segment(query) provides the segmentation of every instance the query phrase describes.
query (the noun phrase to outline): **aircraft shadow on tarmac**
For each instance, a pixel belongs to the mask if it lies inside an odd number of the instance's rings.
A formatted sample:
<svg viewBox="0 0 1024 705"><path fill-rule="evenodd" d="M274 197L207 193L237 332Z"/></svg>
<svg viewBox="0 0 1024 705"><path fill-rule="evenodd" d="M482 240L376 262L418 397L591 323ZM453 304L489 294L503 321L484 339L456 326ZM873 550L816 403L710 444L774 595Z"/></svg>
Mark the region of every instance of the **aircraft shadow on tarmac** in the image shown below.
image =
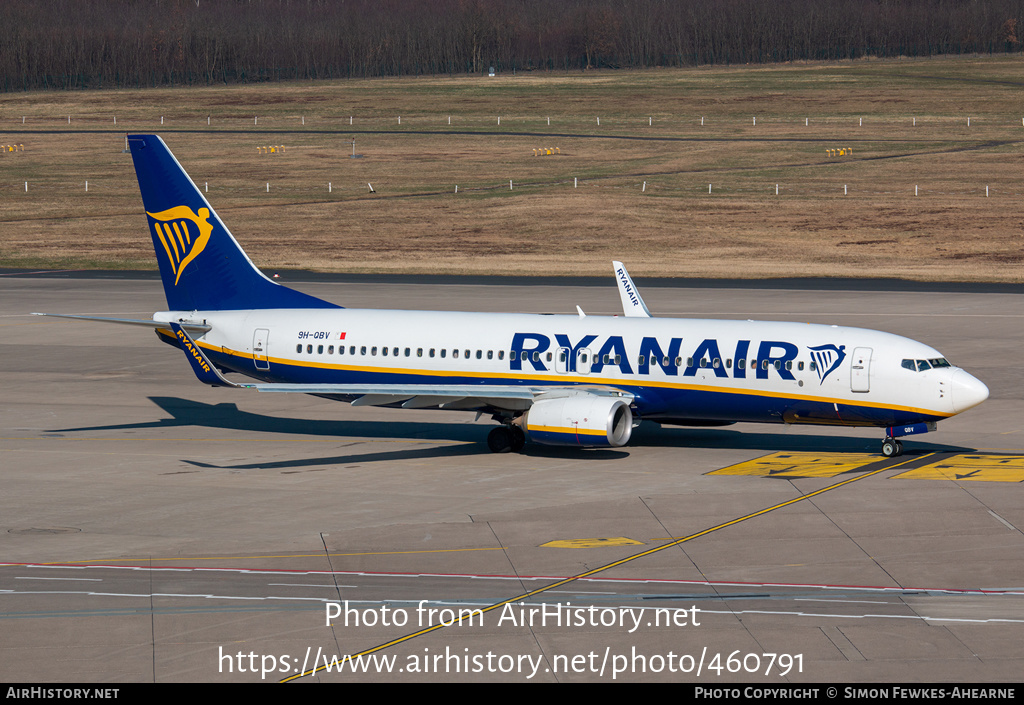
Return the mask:
<svg viewBox="0 0 1024 705"><path fill-rule="evenodd" d="M156 421L50 430L50 433L158 428L195 427L315 436L364 439L461 441L467 444L424 448L405 448L389 451L227 466L219 466L188 460L183 461L201 467L227 467L237 469L305 468L359 462L481 455L490 454L486 444L487 425L482 424L439 423L399 420L384 422L355 420L301 419L271 416L239 410L235 403L208 404L178 397L150 397L151 401L172 417ZM877 452L881 439L835 435L744 432L729 429L674 427L646 423L634 430L632 444L639 446L714 449L744 449L771 452L814 452L847 453ZM628 449L582 449L528 444L524 454L535 457L578 458L589 461L628 458ZM973 449L925 442L907 443L907 454L930 452L973 452Z"/></svg>
<svg viewBox="0 0 1024 705"><path fill-rule="evenodd" d="M294 460L221 466L183 459L186 463L200 467L234 469L308 468L318 466L440 457L491 455L485 441L490 425L463 423L439 423L403 420L401 412L395 412L396 420L387 422L354 420L300 419L266 415L240 410L235 403L208 404L178 397L149 397L151 401L172 417L156 421L84 427L53 429L47 432L55 433L196 427L339 438L339 447L357 444L343 442L354 438L359 440L456 441L466 444L423 447L405 447L391 451L344 455L320 458L298 458ZM628 452L616 449L587 449L584 454L578 449L530 444L526 454L534 457L573 458L582 457L589 461L618 459L628 457Z"/></svg>
<svg viewBox="0 0 1024 705"><path fill-rule="evenodd" d="M850 436L840 435L844 429L836 428L837 435L817 434L793 434L782 432L767 432L699 427L660 426L653 424L645 424L634 431L630 444L642 446L715 449L761 450L769 452L876 453L881 457L880 448L883 434L881 429L877 429L877 437ZM977 452L972 448L903 438L904 454L916 454L937 452L964 453ZM755 428L767 428L764 424Z"/></svg>

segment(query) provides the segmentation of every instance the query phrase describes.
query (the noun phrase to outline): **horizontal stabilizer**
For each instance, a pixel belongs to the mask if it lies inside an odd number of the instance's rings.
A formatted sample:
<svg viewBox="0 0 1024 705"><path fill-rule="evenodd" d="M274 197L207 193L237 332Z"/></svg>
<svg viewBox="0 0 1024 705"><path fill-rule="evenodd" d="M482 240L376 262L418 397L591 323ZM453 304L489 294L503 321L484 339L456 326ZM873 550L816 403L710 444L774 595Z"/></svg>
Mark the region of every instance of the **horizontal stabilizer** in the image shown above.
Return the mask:
<svg viewBox="0 0 1024 705"><path fill-rule="evenodd" d="M64 318L139 326L171 331L173 326L169 322L146 319L125 319L79 315L40 313L33 313L32 315ZM183 328L194 333L205 333L213 328L209 325L181 321L177 323Z"/></svg>

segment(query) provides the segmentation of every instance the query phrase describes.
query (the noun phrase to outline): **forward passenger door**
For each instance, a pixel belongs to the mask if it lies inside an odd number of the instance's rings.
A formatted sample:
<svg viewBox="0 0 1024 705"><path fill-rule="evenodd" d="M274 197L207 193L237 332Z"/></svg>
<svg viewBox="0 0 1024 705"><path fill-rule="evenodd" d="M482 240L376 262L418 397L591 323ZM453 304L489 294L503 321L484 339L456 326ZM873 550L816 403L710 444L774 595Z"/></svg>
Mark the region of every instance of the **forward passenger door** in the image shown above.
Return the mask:
<svg viewBox="0 0 1024 705"><path fill-rule="evenodd" d="M854 350L851 368L851 391L865 393L870 391L870 365L872 352L872 348L860 347Z"/></svg>

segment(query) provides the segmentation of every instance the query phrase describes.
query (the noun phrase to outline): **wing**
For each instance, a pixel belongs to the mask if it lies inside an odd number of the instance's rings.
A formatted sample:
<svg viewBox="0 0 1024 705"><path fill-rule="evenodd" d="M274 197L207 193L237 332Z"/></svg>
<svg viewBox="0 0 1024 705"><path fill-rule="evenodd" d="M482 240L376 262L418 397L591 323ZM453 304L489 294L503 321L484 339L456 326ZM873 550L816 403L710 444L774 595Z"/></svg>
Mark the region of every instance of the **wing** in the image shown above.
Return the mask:
<svg viewBox="0 0 1024 705"><path fill-rule="evenodd" d="M614 396L630 402L635 395L615 388L597 385L590 386L498 385L379 384L375 385L343 384L236 383L227 379L206 356L201 349L179 323L171 321L168 325L178 339L196 375L201 382L215 386L255 389L260 392L301 393L351 401L352 406L398 406L402 408L437 408L455 410L471 410L492 409L524 412L541 399L552 399L568 395L590 394L601 396Z"/></svg>

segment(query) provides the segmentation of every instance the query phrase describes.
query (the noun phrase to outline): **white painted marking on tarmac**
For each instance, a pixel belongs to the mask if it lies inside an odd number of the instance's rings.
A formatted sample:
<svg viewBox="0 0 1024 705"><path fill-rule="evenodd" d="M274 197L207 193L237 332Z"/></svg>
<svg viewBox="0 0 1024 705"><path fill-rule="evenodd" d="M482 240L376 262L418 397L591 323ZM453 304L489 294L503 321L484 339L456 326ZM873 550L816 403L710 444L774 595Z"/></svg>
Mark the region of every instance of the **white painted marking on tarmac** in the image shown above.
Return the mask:
<svg viewBox="0 0 1024 705"><path fill-rule="evenodd" d="M794 598L794 601L830 602L841 603L864 604L898 604L893 602L881 601L855 600L826 599L824 598Z"/></svg>
<svg viewBox="0 0 1024 705"><path fill-rule="evenodd" d="M281 586L304 587L327 588L331 589L338 588L357 588L357 585L345 585L323 584L302 584L280 583L271 583L267 586Z"/></svg>
<svg viewBox="0 0 1024 705"><path fill-rule="evenodd" d="M313 570L261 570L197 567L152 567L96 564L81 566L14 563L0 562L0 567L15 566L25 569L45 568L79 570L96 569L144 571L236 573L240 574L285 576L314 575L324 575L397 578L401 577L416 578L420 577L509 581L553 581L566 579L571 576L542 576L485 575L454 573L415 573ZM1024 595L1024 587L967 589L912 586L903 587L859 585L840 585L816 583L783 583L679 580L674 579L618 578L589 577L576 579L581 583L680 585L708 587L773 588L792 588L887 593L931 593L953 595Z"/></svg>
<svg viewBox="0 0 1024 705"><path fill-rule="evenodd" d="M44 580L67 581L87 581L102 582L102 579L83 578L61 577L23 576L15 576L14 579L31 580Z"/></svg>
<svg viewBox="0 0 1024 705"><path fill-rule="evenodd" d="M1010 530L1015 531L1018 529L1010 523L991 510L987 512L1000 522Z"/></svg>
<svg viewBox="0 0 1024 705"><path fill-rule="evenodd" d="M750 614L828 619L883 619L918 620L926 622L948 622L982 624L1024 624L1024 619L994 618L973 618L913 615L877 614L873 613L859 614L837 614L779 610L712 610L701 608L701 614L717 614L734 617L738 615ZM308 601L324 603L332 601L324 598L305 598L274 596L242 596L203 594L155 593L119 593L60 591L24 591L0 590L0 594L39 594L81 595L99 597L126 597L149 598L153 597L206 599L244 601ZM380 600L354 601L350 604L420 604L419 600ZM469 601L438 601L428 602L433 605L485 606L492 603L484 601L478 603ZM627 609L657 610L657 607L637 607L633 605Z"/></svg>
<svg viewBox="0 0 1024 705"><path fill-rule="evenodd" d="M919 620L927 622L935 621L985 624L986 623L1003 623L1024 624L1024 619L985 618L981 619L927 616L923 615L902 615L872 614L852 615L782 611L752 610L730 611L720 611L701 609L701 614L711 614L734 615L750 614L822 618L849 619L888 619Z"/></svg>
<svg viewBox="0 0 1024 705"><path fill-rule="evenodd" d="M323 603L333 601L329 598L302 597L288 596L249 596L202 594L172 593L121 593L86 591L57 590L51 591L32 591L0 590L4 594L31 595L75 595L97 597L164 598L182 598L228 600L257 601L310 601Z"/></svg>

